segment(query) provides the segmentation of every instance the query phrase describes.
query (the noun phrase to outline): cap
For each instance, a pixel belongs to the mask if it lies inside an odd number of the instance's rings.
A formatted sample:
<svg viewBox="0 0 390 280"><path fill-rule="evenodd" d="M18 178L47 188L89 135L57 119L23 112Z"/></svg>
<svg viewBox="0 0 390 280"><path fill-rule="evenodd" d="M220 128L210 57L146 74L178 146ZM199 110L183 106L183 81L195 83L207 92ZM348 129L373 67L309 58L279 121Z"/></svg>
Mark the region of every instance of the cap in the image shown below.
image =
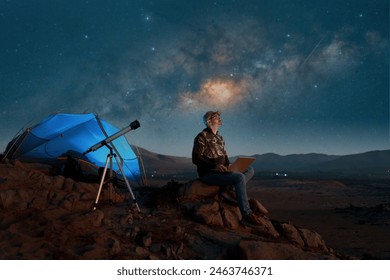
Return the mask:
<svg viewBox="0 0 390 280"><path fill-rule="evenodd" d="M219 111L208 111L208 113L207 111L203 117L203 120L206 124L208 120L212 118L216 115L221 115L221 112Z"/></svg>

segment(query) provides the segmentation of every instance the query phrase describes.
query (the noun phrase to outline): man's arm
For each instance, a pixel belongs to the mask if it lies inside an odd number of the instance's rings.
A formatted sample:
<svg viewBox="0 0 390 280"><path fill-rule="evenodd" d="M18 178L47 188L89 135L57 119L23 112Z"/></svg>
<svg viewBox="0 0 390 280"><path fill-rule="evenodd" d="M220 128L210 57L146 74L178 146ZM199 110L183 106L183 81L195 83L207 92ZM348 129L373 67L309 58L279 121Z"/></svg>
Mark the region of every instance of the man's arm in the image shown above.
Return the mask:
<svg viewBox="0 0 390 280"><path fill-rule="evenodd" d="M192 161L195 165L200 166L207 169L214 169L217 167L215 163L215 162L212 161L204 157L204 151L206 143L205 139L204 138L200 133L194 140L194 142L192 154Z"/></svg>

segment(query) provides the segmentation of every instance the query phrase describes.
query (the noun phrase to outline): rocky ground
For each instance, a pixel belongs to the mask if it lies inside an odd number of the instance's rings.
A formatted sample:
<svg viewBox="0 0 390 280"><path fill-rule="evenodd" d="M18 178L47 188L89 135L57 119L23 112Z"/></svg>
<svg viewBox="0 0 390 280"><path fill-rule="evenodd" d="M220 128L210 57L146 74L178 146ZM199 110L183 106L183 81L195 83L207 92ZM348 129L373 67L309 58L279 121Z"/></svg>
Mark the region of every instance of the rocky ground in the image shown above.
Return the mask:
<svg viewBox="0 0 390 280"><path fill-rule="evenodd" d="M0 164L0 259L7 259L339 259L352 258L330 248L320 234L309 228L299 227L290 222L282 222L273 218L269 220L263 218L263 225L254 227L240 223L240 215L236 205L222 197L218 188L205 195L198 194L205 187L195 181L184 183L168 182L164 186L143 187L136 190L137 200L142 212L138 212L126 188L114 186L111 198L109 186L104 186L96 211L91 210L98 191L98 184L78 182L60 175L52 176L47 166L31 165L17 162Z"/></svg>

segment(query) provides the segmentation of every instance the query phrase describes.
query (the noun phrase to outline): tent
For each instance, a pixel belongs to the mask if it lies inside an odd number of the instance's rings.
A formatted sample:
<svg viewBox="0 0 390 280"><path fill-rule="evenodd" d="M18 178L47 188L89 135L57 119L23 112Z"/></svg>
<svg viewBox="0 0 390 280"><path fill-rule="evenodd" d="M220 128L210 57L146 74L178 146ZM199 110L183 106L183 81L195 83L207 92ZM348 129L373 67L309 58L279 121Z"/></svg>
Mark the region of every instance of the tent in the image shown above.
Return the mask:
<svg viewBox="0 0 390 280"><path fill-rule="evenodd" d="M4 154L8 159L18 159L22 161L49 163L57 163L62 160L71 157L83 162L98 167L104 167L109 153L109 148L103 145L101 148L87 153L83 155L90 147L106 139L110 136L120 131L118 128L93 114L69 114L57 113L49 116L36 125L26 129L12 140L8 145ZM140 186L141 175L139 158L129 144L125 136L122 135L109 143L117 156L117 160L113 160L113 170L118 173L120 172L117 162L122 165L124 176L131 181L136 181Z"/></svg>

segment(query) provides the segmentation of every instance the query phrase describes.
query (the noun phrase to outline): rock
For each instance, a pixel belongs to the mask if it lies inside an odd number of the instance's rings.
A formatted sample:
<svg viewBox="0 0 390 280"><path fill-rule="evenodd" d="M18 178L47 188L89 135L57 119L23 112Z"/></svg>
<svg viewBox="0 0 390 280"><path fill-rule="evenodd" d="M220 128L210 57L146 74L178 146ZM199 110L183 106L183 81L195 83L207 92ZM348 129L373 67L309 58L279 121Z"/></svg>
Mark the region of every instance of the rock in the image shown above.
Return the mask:
<svg viewBox="0 0 390 280"><path fill-rule="evenodd" d="M110 252L108 252L112 255L115 255L120 253L121 251L121 246L119 240L113 237L110 237L108 240L108 245L110 248Z"/></svg>
<svg viewBox="0 0 390 280"><path fill-rule="evenodd" d="M135 236L135 240L138 245L145 247L150 247L152 243L152 233L150 232L141 231Z"/></svg>
<svg viewBox="0 0 390 280"><path fill-rule="evenodd" d="M73 190L73 186L75 185L75 181L74 180L70 178L66 178L63 185L62 190L68 193L72 192Z"/></svg>
<svg viewBox="0 0 390 280"><path fill-rule="evenodd" d="M7 189L5 190L1 190L0 193L0 205L2 209L13 209L13 207L13 206L17 200L15 199L16 193L16 191L15 190L11 190ZM18 210L16 209L14 209L14 210Z"/></svg>
<svg viewBox="0 0 390 280"><path fill-rule="evenodd" d="M153 233L149 232L143 237L143 246L146 247L150 247L152 243L152 234Z"/></svg>
<svg viewBox="0 0 390 280"><path fill-rule="evenodd" d="M280 237L280 235L276 229L274 227L271 221L266 218L262 217L258 217L258 219L261 223L261 225L251 226L253 232L259 235L268 237L274 239L276 239Z"/></svg>
<svg viewBox="0 0 390 280"><path fill-rule="evenodd" d="M55 179L48 187L53 190L59 190L63 189L64 183L65 185L66 178L64 176L58 175L59 176L54 176Z"/></svg>
<svg viewBox="0 0 390 280"><path fill-rule="evenodd" d="M94 227L100 227L105 216L104 212L100 210L95 210L87 214L87 216L89 220Z"/></svg>
<svg viewBox="0 0 390 280"><path fill-rule="evenodd" d="M283 224L263 218L261 227L246 227L241 224L241 214L236 203L232 203L222 196L218 186L207 186L196 180L189 183L192 187L183 192L182 184L168 192L162 188L145 188L137 191L138 197L141 192L140 206L143 212L141 214L127 203L109 204L103 201L109 199L108 187L103 186L104 195L100 197L98 209L92 211L91 206L95 200L99 184L89 184L58 176L50 176L22 165L0 164L0 243L0 258L5 259L185 259L320 259L332 258L334 252L326 247L320 235L310 230L299 229L289 224ZM113 188L114 199L120 202L128 193L125 189ZM181 188L181 197L176 195ZM157 196L158 200L148 199ZM279 234L286 238L277 238Z"/></svg>
<svg viewBox="0 0 390 280"><path fill-rule="evenodd" d="M207 202L202 202L196 205L194 208L193 218L198 221L205 224L210 225L221 226L221 228L224 224L221 216L219 210L219 204L215 201L209 201Z"/></svg>
<svg viewBox="0 0 390 280"><path fill-rule="evenodd" d="M175 251L176 255L178 255L182 254L184 250L184 245L182 241L178 247L177 247Z"/></svg>
<svg viewBox="0 0 390 280"><path fill-rule="evenodd" d="M179 189L178 194L181 199L199 199L207 197L212 197L218 194L220 190L220 186L216 186L208 185L202 182L198 179L190 181L189 182L185 184L180 188Z"/></svg>
<svg viewBox="0 0 390 280"><path fill-rule="evenodd" d="M178 225L176 226L174 226L174 231L176 235L180 235L184 233L184 230Z"/></svg>
<svg viewBox="0 0 390 280"><path fill-rule="evenodd" d="M47 189L41 188L43 189L30 190L32 191L27 192L25 197L23 198L18 199L19 201L23 201L29 204L29 207L42 210L47 208L48 204L48 199L50 191ZM21 190L17 190L18 192Z"/></svg>
<svg viewBox="0 0 390 280"><path fill-rule="evenodd" d="M235 193L228 187L211 186L203 183L197 179L184 184L179 190L180 199L183 209L192 214L193 219L204 224L209 225L223 227L230 229L236 229L240 226L240 222L242 218L237 202L235 200ZM256 232L260 234L265 234L274 238L280 237L278 233L267 219L263 219L263 225L256 227ZM249 200L251 209L261 217L268 213L268 210L258 201L254 199Z"/></svg>
<svg viewBox="0 0 390 280"><path fill-rule="evenodd" d="M330 251L329 250L325 244L325 242L321 236L321 235L316 232L313 231L308 229L299 229L299 232L306 246L312 249L320 250L326 252Z"/></svg>
<svg viewBox="0 0 390 280"><path fill-rule="evenodd" d="M229 205L224 204L220 209L220 213L222 218L224 228L225 227L231 229L236 229L239 227L242 216L240 211L238 207L232 207Z"/></svg>
<svg viewBox="0 0 390 280"><path fill-rule="evenodd" d="M82 182L74 182L74 183L71 188L80 193L80 199L85 200L95 201L96 197L98 192L99 186L98 184L90 184ZM68 184L71 182L67 181L67 185Z"/></svg>
<svg viewBox="0 0 390 280"><path fill-rule="evenodd" d="M154 243L156 244L151 244L150 249L149 247L149 251L153 253L157 253L161 251L161 244L159 243Z"/></svg>
<svg viewBox="0 0 390 280"><path fill-rule="evenodd" d="M161 248L161 252L168 258L170 258L172 254L172 250L170 246L164 245L162 245Z"/></svg>
<svg viewBox="0 0 390 280"><path fill-rule="evenodd" d="M255 214L258 215L263 216L268 214L269 213L267 209L257 200L252 198L251 198L247 201L249 201L250 207Z"/></svg>
<svg viewBox="0 0 390 280"><path fill-rule="evenodd" d="M142 259L148 257L150 254L150 252L146 249L143 247L137 246L139 247L136 247L135 251L138 256L138 259Z"/></svg>
<svg viewBox="0 0 390 280"><path fill-rule="evenodd" d="M305 246L305 242L303 241L301 236L298 230L295 226L288 223L281 223L280 225L282 233L287 239L303 248Z"/></svg>
<svg viewBox="0 0 390 280"><path fill-rule="evenodd" d="M133 215L132 213L128 213L127 215L122 217L120 221L120 224L123 226L129 225L133 224L134 220Z"/></svg>

